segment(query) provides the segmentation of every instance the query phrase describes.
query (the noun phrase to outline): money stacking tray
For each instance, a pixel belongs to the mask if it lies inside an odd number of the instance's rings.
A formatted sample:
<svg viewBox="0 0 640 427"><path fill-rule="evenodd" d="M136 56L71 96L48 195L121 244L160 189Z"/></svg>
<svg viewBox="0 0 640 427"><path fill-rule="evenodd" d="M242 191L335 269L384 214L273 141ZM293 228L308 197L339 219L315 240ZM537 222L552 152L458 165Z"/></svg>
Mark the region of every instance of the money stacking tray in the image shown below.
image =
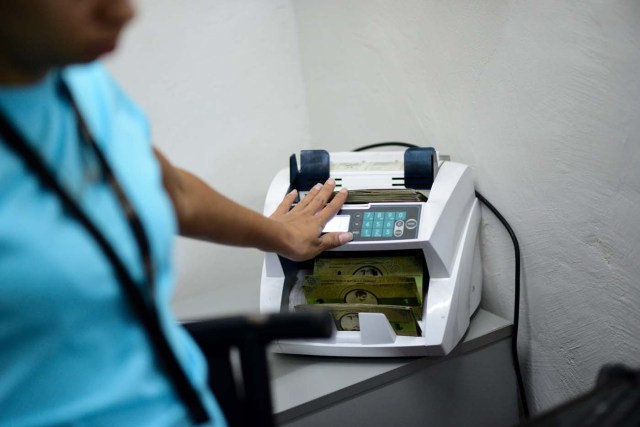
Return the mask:
<svg viewBox="0 0 640 427"><path fill-rule="evenodd" d="M349 199L342 209L327 225L324 231L351 231L354 237L353 241L307 262L294 262L272 253L265 254L260 290L261 312L312 312L325 309L333 315L336 331L332 339L282 340L275 344L276 351L299 354L357 357L393 357L447 354L455 347L467 330L471 316L479 306L482 284L482 274L478 236L480 212L469 167L460 163L440 161L433 147L390 152L328 152L321 150L302 151L300 171L294 154L290 160L290 168L281 170L272 181L265 202L264 214L270 216L290 189L297 188L302 199L312 186L332 176L338 186L350 189Z"/></svg>

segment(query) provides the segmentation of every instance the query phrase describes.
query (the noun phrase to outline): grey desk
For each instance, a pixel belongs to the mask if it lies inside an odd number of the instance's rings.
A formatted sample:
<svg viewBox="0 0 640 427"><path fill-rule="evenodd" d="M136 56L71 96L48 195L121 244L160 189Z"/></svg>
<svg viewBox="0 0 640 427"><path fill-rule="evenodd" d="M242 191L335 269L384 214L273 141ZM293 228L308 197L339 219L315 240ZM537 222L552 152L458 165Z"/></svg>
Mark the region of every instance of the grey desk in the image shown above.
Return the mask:
<svg viewBox="0 0 640 427"><path fill-rule="evenodd" d="M486 426L497 427L518 424L517 388L510 352L511 322L479 309L472 319L470 327L462 342L446 357L402 358L345 358L300 356L269 353L275 415L278 425L290 427L325 426Z"/></svg>

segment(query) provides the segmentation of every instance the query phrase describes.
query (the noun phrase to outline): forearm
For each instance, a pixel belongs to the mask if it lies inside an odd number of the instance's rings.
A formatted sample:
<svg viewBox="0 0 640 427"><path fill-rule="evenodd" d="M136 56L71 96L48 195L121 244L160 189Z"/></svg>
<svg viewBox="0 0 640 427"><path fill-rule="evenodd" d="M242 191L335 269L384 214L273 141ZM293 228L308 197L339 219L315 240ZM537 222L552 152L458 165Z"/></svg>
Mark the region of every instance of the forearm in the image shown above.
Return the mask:
<svg viewBox="0 0 640 427"><path fill-rule="evenodd" d="M286 196L270 218L240 205L219 193L197 177L186 171L173 167L163 155L156 150L155 153L162 167L164 185L173 203L178 220L180 235L224 244L259 248L264 251L276 252L292 260L303 260L312 258L324 251L346 243L354 238L351 233L322 233L325 224L339 211L347 197L347 193L344 188L329 202L335 188L335 181L329 180L324 185L318 184L310 190L306 197L292 209L290 209L297 195L294 191Z"/></svg>
<svg viewBox="0 0 640 427"><path fill-rule="evenodd" d="M164 185L173 203L178 221L179 235L228 245L254 247L267 251L280 251L280 241L284 238L281 224L258 213L242 206L221 194L194 175L184 170L172 166L162 154L156 151L156 155L161 163L163 173Z"/></svg>
<svg viewBox="0 0 640 427"><path fill-rule="evenodd" d="M189 195L182 200L183 206L178 211L179 230L182 236L195 238L230 245L252 247L267 251L282 251L282 241L286 239L285 230L281 223L268 218L235 202L221 194L193 175L178 168L177 173L181 174L182 183L186 186L185 193Z"/></svg>

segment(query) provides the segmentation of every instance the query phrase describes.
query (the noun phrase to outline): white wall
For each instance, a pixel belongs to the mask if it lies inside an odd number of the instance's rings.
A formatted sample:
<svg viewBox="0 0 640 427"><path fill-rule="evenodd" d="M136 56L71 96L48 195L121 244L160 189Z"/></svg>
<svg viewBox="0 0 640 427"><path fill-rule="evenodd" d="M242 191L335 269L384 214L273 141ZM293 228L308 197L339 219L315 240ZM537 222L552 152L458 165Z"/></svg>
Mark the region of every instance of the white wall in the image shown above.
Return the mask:
<svg viewBox="0 0 640 427"><path fill-rule="evenodd" d="M182 2L171 0L138 0L139 16L128 31L116 55L106 61L117 79L146 111L151 120L155 143L176 164L194 172L215 188L242 204L261 211L270 181L278 170L288 166L288 156L308 145L307 115L301 76L292 5L288 0L193 0ZM178 315L184 317L258 311L262 254L256 250L231 248L181 239L178 243L176 253L179 286L175 302Z"/></svg>
<svg viewBox="0 0 640 427"><path fill-rule="evenodd" d="M149 113L158 145L178 164L188 168L235 199L260 211L269 181L290 154L308 146L344 151L375 141L398 140L433 146L474 167L478 187L508 218L520 238L523 255L523 301L520 350L533 409L544 409L589 388L601 364L616 361L639 365L640 347L640 125L640 4L636 1L536 1L441 2L421 0L192 0L188 2L140 0L141 14L116 57L108 64L122 83ZM257 310L261 257L258 251L226 248L181 240L177 252L180 288L175 302L179 316ZM485 276L483 307L511 319L513 250L500 225L485 210L482 230Z"/></svg>
<svg viewBox="0 0 640 427"><path fill-rule="evenodd" d="M392 140L434 146L458 161L473 165L478 189L503 212L519 236L523 257L523 299L520 352L532 407L540 411L590 388L600 366L610 361L640 365L640 5L639 1L518 1L446 2L419 0L294 0L310 119L312 147L346 151L368 143ZM485 273L483 307L512 319L513 253L508 236L488 211L484 211L482 234Z"/></svg>

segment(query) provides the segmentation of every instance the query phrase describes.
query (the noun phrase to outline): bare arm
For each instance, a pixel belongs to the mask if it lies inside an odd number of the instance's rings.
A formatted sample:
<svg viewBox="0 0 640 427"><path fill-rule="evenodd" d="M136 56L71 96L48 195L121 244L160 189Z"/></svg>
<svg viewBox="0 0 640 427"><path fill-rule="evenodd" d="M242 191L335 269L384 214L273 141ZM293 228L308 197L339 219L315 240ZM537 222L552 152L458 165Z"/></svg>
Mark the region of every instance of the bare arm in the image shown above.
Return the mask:
<svg viewBox="0 0 640 427"><path fill-rule="evenodd" d="M288 194L270 218L242 206L222 195L191 173L174 167L158 150L154 150L162 168L164 186L172 201L177 215L180 235L225 244L237 246L253 247L266 251L275 252L294 260L310 259L324 251L341 245L353 239L351 233L328 233L321 236L321 232L328 220L340 210L347 196L346 190L342 190L327 204L336 184L332 181L316 186L294 209L288 210L296 197L296 192Z"/></svg>

